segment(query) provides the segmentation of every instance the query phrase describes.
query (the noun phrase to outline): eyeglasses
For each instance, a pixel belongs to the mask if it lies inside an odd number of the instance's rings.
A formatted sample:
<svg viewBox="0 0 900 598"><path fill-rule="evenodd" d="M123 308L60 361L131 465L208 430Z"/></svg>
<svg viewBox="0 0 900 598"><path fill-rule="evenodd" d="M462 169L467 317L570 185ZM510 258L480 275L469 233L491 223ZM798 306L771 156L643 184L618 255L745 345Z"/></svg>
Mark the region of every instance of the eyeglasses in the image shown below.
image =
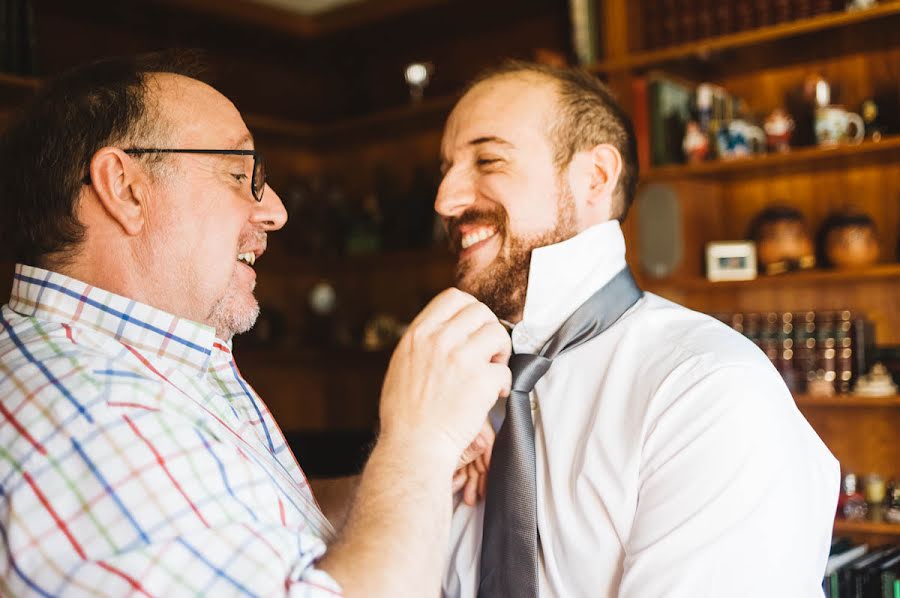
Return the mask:
<svg viewBox="0 0 900 598"><path fill-rule="evenodd" d="M205 149L172 149L150 148L131 148L122 150L127 154L134 155L153 153L177 153L211 155L227 155L252 156L254 161L251 182L251 191L254 198L257 202L261 202L266 184L266 172L263 157L257 150L227 150ZM84 184L90 184L90 174L88 173L83 180Z"/></svg>

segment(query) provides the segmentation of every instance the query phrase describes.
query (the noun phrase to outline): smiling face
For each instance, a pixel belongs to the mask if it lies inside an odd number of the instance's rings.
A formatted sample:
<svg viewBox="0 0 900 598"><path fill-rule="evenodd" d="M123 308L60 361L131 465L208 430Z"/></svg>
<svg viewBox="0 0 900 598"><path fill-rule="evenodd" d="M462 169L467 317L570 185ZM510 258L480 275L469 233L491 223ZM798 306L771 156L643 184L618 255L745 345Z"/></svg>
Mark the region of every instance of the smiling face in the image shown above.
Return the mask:
<svg viewBox="0 0 900 598"><path fill-rule="evenodd" d="M453 249L458 253L456 285L480 299L501 318L514 322L522 318L532 249L567 240L578 232L576 207L567 172L559 172L554 162L554 150L550 138L557 95L554 85L534 75L496 77L477 84L458 103L447 122L442 143L444 177L437 194L435 209L444 221Z"/></svg>
<svg viewBox="0 0 900 598"><path fill-rule="evenodd" d="M286 212L278 195L268 186L259 204L251 194L252 156L170 154L165 157L165 174L153 183L146 209L145 225L140 236L140 259L149 284L149 303L167 311L214 327L219 337L226 340L251 328L260 310L253 292L256 283L255 260L265 251L267 233L282 227L286 220ZM198 81L175 75L155 75L151 81L152 93L157 94L159 111L164 117L170 134L166 136L165 147L183 149L253 149L253 141L247 128L233 104L214 89Z"/></svg>

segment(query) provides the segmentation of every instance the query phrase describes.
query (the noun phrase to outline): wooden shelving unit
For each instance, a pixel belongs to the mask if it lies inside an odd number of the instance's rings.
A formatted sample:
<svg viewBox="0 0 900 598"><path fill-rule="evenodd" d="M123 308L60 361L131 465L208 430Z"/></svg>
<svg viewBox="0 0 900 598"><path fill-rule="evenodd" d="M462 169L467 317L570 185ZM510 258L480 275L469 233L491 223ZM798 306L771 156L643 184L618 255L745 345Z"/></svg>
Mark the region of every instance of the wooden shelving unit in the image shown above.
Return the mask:
<svg viewBox="0 0 900 598"><path fill-rule="evenodd" d="M753 176L768 176L775 172L795 172L826 167L843 167L850 163L874 163L878 161L896 160L900 155L900 136L885 137L878 142L866 141L855 145L847 144L831 146L795 149L788 152L776 154L768 154L730 160L709 161L696 164L672 165L651 168L640 176L644 182L679 179L698 179L719 180L730 177Z"/></svg>
<svg viewBox="0 0 900 598"><path fill-rule="evenodd" d="M706 59L711 55L722 51L757 47L774 42L802 36L820 33L893 17L900 16L900 1L887 1L871 9L842 13L832 13L798 21L775 25L697 41L657 50L641 51L595 63L589 68L597 74L662 67L668 64L689 60Z"/></svg>
<svg viewBox="0 0 900 598"><path fill-rule="evenodd" d="M848 309L876 321L876 340L882 344L900 344L900 191L900 134L852 145L794 148L788 153L755 156L750 158L645 168L641 175L641 182L666 184L679 199L679 235L684 256L669 279L659 281L639 273L642 287L704 312L734 311L745 312ZM707 81L719 85L746 102L749 112L767 113L777 106L787 107L787 97L812 73L821 73L840 88L840 102L852 110L900 73L900 0L885 1L868 10L834 13L658 49L642 50L644 21L655 16L640 14L646 3L612 0L602 4L604 59L589 68L605 78L630 109L636 79L655 69L694 83ZM852 271L816 269L738 282L710 282L703 277L703 252L707 242L745 238L750 223L759 212L772 204L787 204L802 212L813 237L828 214L852 205L873 217L882 236L880 264ZM798 396L795 402L846 471L864 475L874 471L887 479L900 479L900 447L895 439L900 423L900 397L870 398L847 396L825 398ZM883 543L888 535L900 539L900 525L879 521L850 521L837 519L834 532ZM638 207L625 223L632 263L640 264L640 218L652 217Z"/></svg>
<svg viewBox="0 0 900 598"><path fill-rule="evenodd" d="M834 530L835 534L872 534L882 536L900 536L900 524L879 521L857 520L850 520L839 518L835 518Z"/></svg>
<svg viewBox="0 0 900 598"><path fill-rule="evenodd" d="M900 396L871 397L848 395L838 395L830 397L820 397L805 395L797 395L795 398L797 405L802 408L880 408L891 409L900 407Z"/></svg>
<svg viewBox="0 0 900 598"><path fill-rule="evenodd" d="M713 282L704 278L670 279L660 281L644 278L641 281L644 288L652 292L664 292L676 288L681 292L706 293L746 289L779 288L817 285L842 285L869 281L900 282L900 263L886 263L858 269L847 270L831 269L814 269L769 276L761 275L756 279L744 281L725 281Z"/></svg>

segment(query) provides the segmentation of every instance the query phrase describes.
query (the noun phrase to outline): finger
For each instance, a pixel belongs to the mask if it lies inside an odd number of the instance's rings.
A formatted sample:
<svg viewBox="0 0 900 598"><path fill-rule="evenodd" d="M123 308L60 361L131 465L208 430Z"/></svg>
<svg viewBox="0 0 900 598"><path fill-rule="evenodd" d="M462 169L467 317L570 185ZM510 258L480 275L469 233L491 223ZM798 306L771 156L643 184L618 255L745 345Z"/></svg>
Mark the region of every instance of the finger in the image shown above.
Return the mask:
<svg viewBox="0 0 900 598"><path fill-rule="evenodd" d="M439 349L447 353L458 352L465 352L468 356L469 352L468 346L472 336L485 327L499 327L502 331L502 326L492 312L482 303L474 302L461 309L448 320L431 331L433 335L433 341ZM488 362L494 354L484 353L483 357Z"/></svg>
<svg viewBox="0 0 900 598"><path fill-rule="evenodd" d="M486 496L487 490L486 486L487 482L487 475L482 475L479 479L478 486L478 490L477 495L480 500L483 500Z"/></svg>
<svg viewBox="0 0 900 598"><path fill-rule="evenodd" d="M464 345L464 349L468 355L474 355L477 359L503 365L507 365L511 351L511 339L505 328L495 320L491 322L487 322L470 334Z"/></svg>
<svg viewBox="0 0 900 598"><path fill-rule="evenodd" d="M463 492L463 499L466 504L470 506L474 506L476 502L479 476L471 474L471 470Z"/></svg>
<svg viewBox="0 0 900 598"><path fill-rule="evenodd" d="M448 288L440 293L428 303L424 309L416 316L410 325L411 329L423 326L429 329L433 329L447 321L466 306L478 302L472 296L456 288Z"/></svg>
<svg viewBox="0 0 900 598"><path fill-rule="evenodd" d="M452 480L452 491L454 494L463 488L467 480L467 474L465 468L462 468L457 470Z"/></svg>
<svg viewBox="0 0 900 598"><path fill-rule="evenodd" d="M496 390L496 396L505 398L510 395L512 379L512 375L510 369L504 364L489 364L488 370L485 374L485 378L486 382L490 382ZM492 401L491 406L494 406Z"/></svg>

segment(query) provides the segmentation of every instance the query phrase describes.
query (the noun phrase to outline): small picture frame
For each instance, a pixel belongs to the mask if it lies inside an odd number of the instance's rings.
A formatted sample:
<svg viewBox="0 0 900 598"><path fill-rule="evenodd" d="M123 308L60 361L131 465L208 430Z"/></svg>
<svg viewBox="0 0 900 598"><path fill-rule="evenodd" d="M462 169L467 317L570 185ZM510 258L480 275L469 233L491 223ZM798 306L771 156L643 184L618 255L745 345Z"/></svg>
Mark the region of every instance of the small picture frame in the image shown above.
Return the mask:
<svg viewBox="0 0 900 598"><path fill-rule="evenodd" d="M752 280L757 277L757 260L755 243L751 241L723 241L708 243L706 247L706 268L708 280L715 282L722 281L741 281Z"/></svg>

